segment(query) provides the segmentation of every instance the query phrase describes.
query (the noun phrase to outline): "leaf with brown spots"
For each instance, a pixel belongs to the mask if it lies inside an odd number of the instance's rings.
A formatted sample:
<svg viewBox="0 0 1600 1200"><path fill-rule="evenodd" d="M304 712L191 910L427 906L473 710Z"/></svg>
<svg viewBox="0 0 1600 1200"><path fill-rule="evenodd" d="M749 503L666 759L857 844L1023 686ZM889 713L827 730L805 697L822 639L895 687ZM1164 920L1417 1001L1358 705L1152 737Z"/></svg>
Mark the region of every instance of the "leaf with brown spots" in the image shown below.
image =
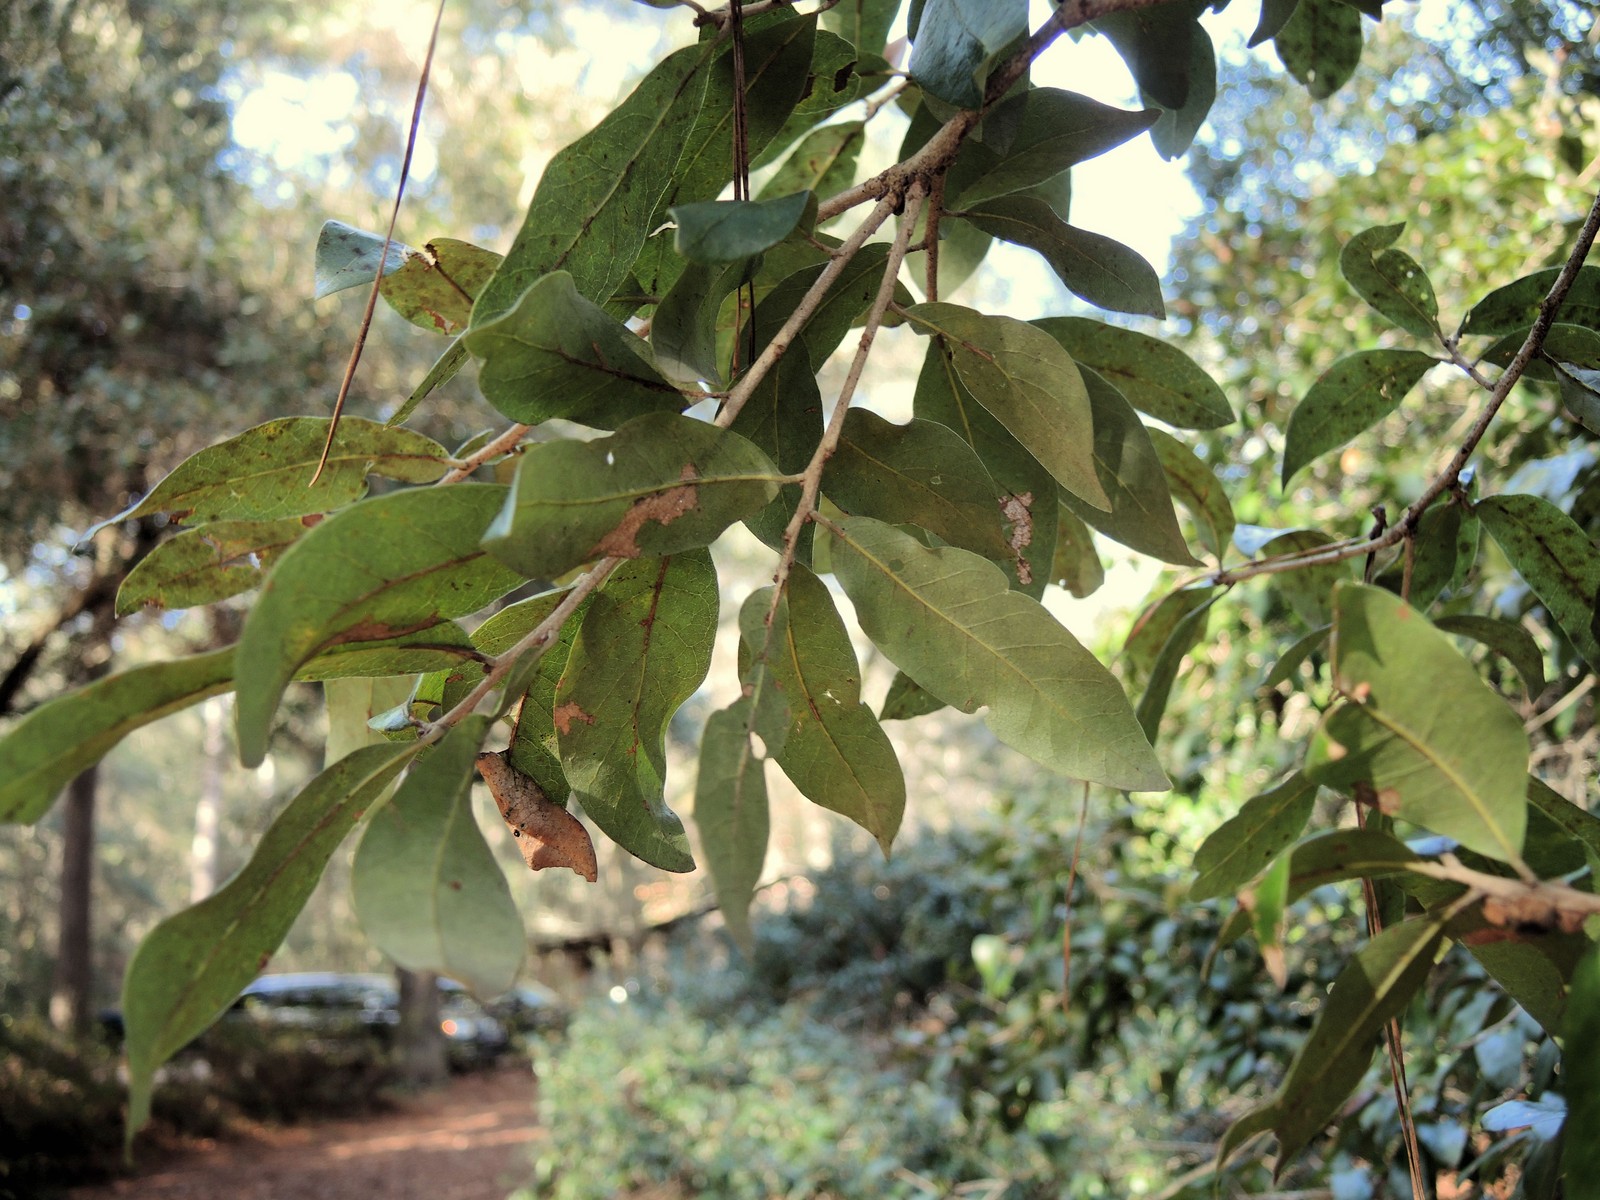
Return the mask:
<svg viewBox="0 0 1600 1200"><path fill-rule="evenodd" d="M653 413L633 419L611 436L587 442L569 440L539 444L525 451L506 505L482 540L488 552L532 578L556 579L584 562L607 556L631 558L669 554L709 545L727 526L758 511L777 495L780 475L767 456L741 435L677 414Z"/></svg>
<svg viewBox="0 0 1600 1200"><path fill-rule="evenodd" d="M518 848L529 868L535 871L550 867L568 867L591 883L597 882L597 861L591 838L581 822L563 807L552 802L533 779L515 770L510 764L506 752L484 752L477 755L476 768L487 783L503 818L518 841Z"/></svg>

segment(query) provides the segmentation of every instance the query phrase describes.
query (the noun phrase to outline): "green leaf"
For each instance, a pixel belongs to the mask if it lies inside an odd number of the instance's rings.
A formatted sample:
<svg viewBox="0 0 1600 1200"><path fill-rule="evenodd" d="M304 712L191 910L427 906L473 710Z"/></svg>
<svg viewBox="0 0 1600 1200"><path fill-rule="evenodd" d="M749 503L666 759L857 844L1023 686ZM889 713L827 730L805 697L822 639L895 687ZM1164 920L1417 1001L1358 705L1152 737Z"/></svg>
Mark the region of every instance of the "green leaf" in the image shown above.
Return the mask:
<svg viewBox="0 0 1600 1200"><path fill-rule="evenodd" d="M253 589L283 550L305 532L306 525L297 517L275 521L221 521L182 531L157 547L136 564L119 587L116 600L116 614L122 616L144 607L179 609L212 603Z"/></svg>
<svg viewBox="0 0 1600 1200"><path fill-rule="evenodd" d="M988 72L1009 45L1027 32L1027 0L927 0L922 12L908 67L911 78L935 97L962 108L975 109L982 105Z"/></svg>
<svg viewBox="0 0 1600 1200"><path fill-rule="evenodd" d="M328 220L321 228L315 252L315 276L314 299L320 299L346 289L361 286L370 287L378 270L380 258L384 259L384 275L398 271L416 251L397 241L390 242L386 256L384 250L385 238L335 220Z"/></svg>
<svg viewBox="0 0 1600 1200"><path fill-rule="evenodd" d="M268 963L318 882L331 855L416 750L412 747L383 745L359 749L322 772L275 818L244 868L213 896L160 922L141 942L128 966L122 992L129 1084L128 1139L148 1120L151 1088L156 1069L209 1025Z"/></svg>
<svg viewBox="0 0 1600 1200"><path fill-rule="evenodd" d="M866 247L852 259L801 328L813 370L818 370L844 339L853 325L868 309L880 285L887 259L887 247L875 243ZM789 274L761 299L754 313L755 350L758 355L788 319L824 268L823 262Z"/></svg>
<svg viewBox="0 0 1600 1200"><path fill-rule="evenodd" d="M1292 413L1287 428L1281 480L1284 489L1299 470L1320 455L1344 445L1394 411L1408 393L1439 360L1423 352L1404 350L1359 351L1337 361L1316 381Z"/></svg>
<svg viewBox="0 0 1600 1200"><path fill-rule="evenodd" d="M749 909L764 866L770 829L770 820L764 761L753 752L750 735L754 708L749 698L741 698L728 708L712 714L707 721L700 748L694 810L702 850L727 927L738 944L749 954L753 945Z"/></svg>
<svg viewBox="0 0 1600 1200"><path fill-rule="evenodd" d="M637 559L619 566L591 601L556 691L553 717L562 769L585 813L622 848L663 870L683 872L695 869L682 823L664 801L665 735L670 718L700 684L709 668L718 615L718 581L708 551L696 550L661 559Z"/></svg>
<svg viewBox="0 0 1600 1200"><path fill-rule="evenodd" d="M599 428L613 429L631 418L652 410L682 410L684 399L654 368L647 344L593 303L578 294L572 276L559 270L538 280L499 319L478 322L464 339L469 351L481 361L478 384L488 401L510 419L532 425L557 417Z"/></svg>
<svg viewBox="0 0 1600 1200"><path fill-rule="evenodd" d="M1059 490L1053 477L971 394L960 379L954 364L954 353L943 338L931 338L914 397L915 416L944 425L973 447L996 484L996 500L1008 542L1016 556L1003 564L1016 589L1038 598L1050 580L1050 571L1059 524L1070 515L1058 500Z"/></svg>
<svg viewBox="0 0 1600 1200"><path fill-rule="evenodd" d="M469 357L463 338L458 336L437 360L422 380L386 424L391 427L404 424L426 398L456 375Z"/></svg>
<svg viewBox="0 0 1600 1200"><path fill-rule="evenodd" d="M823 13L821 19L823 26L850 42L860 53L881 55L902 0L842 0L835 7Z"/></svg>
<svg viewBox="0 0 1600 1200"><path fill-rule="evenodd" d="M850 639L826 585L807 569L798 565L793 569L770 629L764 622L772 600L772 588L761 589L748 597L740 613L742 668L765 647L764 657L773 681L788 703L789 726L781 748L771 755L802 794L818 805L845 816L873 834L886 856L902 821L906 796L903 774L895 751L871 710L860 701L860 669Z"/></svg>
<svg viewBox="0 0 1600 1200"><path fill-rule="evenodd" d="M1110 513L1100 511L1072 495L1063 495L1064 504L1087 523L1109 537L1137 551L1177 565L1199 565L1185 543L1177 522L1165 472L1147 431L1128 402L1096 372L1086 368L1080 373L1093 407L1095 468L1102 487L1111 502Z"/></svg>
<svg viewBox="0 0 1600 1200"><path fill-rule="evenodd" d="M1600 670L1600 644L1592 627L1600 598L1600 554L1576 521L1547 501L1532 495L1501 495L1477 502L1473 509L1510 562L1553 617L1557 625L1591 667Z"/></svg>
<svg viewBox="0 0 1600 1200"><path fill-rule="evenodd" d="M897 671L887 692L879 714L880 721L891 720L907 720L937 712L946 707L944 702L933 696L902 671Z"/></svg>
<svg viewBox="0 0 1600 1200"><path fill-rule="evenodd" d="M473 301L501 263L502 256L466 242L448 238L438 238L426 243L423 251L414 253L401 269L387 275L380 287L380 294L397 313L418 327L450 336L458 335L469 323Z"/></svg>
<svg viewBox="0 0 1600 1200"><path fill-rule="evenodd" d="M1189 41L1187 71L1189 86L1187 97L1180 107L1166 109L1151 130L1151 142L1159 154L1169 161L1180 157L1189 150L1210 112L1216 98L1217 76L1216 54L1210 36L1197 20L1188 24ZM1181 11L1181 5L1172 7Z"/></svg>
<svg viewBox="0 0 1600 1200"><path fill-rule="evenodd" d="M1271 577L1272 585L1306 624L1316 627L1332 624L1332 613L1330 600L1333 589L1342 580L1350 578L1350 563L1344 561L1280 572ZM1331 536L1319 530L1293 529L1272 536L1260 547L1263 557L1269 558L1314 550L1332 544ZM1239 545L1242 526L1236 529L1235 544Z"/></svg>
<svg viewBox="0 0 1600 1200"><path fill-rule="evenodd" d="M337 513L308 532L286 552L268 578L245 624L235 659L238 685L237 723L241 762L256 767L265 756L272 719L285 686L302 665L336 646L384 641L404 635L425 634L456 617L471 614L522 582L522 578L489 557L477 542L505 500L507 489L496 485L460 484L449 488L405 491L369 499Z"/></svg>
<svg viewBox="0 0 1600 1200"><path fill-rule="evenodd" d="M1094 369L1114 385L1133 406L1171 426L1189 429L1211 429L1231 424L1236 418L1221 388L1183 350L1142 333L1090 319L1073 317L1048 317L1031 322L1054 338L1080 364Z"/></svg>
<svg viewBox="0 0 1600 1200"><path fill-rule="evenodd" d="M1151 678L1164 649L1178 630L1196 610L1208 607L1214 598L1207 588L1181 587L1167 592L1152 604L1148 605L1136 620L1125 641L1118 659L1119 668L1130 688L1141 689ZM1163 590L1166 584L1157 584Z"/></svg>
<svg viewBox="0 0 1600 1200"><path fill-rule="evenodd" d="M1289 897L1290 903L1320 886L1361 878L1386 878L1402 873L1407 864L1417 861L1418 856L1392 835L1375 829L1347 828L1316 835L1297 845L1292 853Z"/></svg>
<svg viewBox="0 0 1600 1200"><path fill-rule="evenodd" d="M1422 266L1406 252L1391 248L1406 226L1403 222L1368 229L1356 235L1342 248L1339 269L1354 291L1378 312L1406 331L1423 338L1439 338L1437 299L1431 284Z"/></svg>
<svg viewBox="0 0 1600 1200"><path fill-rule="evenodd" d="M1129 790L1165 790L1169 785L1115 678L1037 602L1007 588L1004 574L986 560L954 547L930 549L892 527L860 517L842 520L833 543L833 567L856 608L863 629L894 663L941 700L969 713L987 704L986 722L997 737L1045 765L1070 776Z"/></svg>
<svg viewBox="0 0 1600 1200"><path fill-rule="evenodd" d="M1552 364L1565 406L1581 426L1592 434L1600 427L1600 371L1565 362L1557 361Z"/></svg>
<svg viewBox="0 0 1600 1200"><path fill-rule="evenodd" d="M1321 650L1331 634L1331 624L1315 628L1295 641L1288 649L1284 651L1264 678L1261 687L1274 688L1293 679L1300 665L1315 652Z"/></svg>
<svg viewBox="0 0 1600 1200"><path fill-rule="evenodd" d="M309 486L327 439L327 418L292 417L272 420L194 454L174 470L123 517L165 513L179 521L271 520L329 512L349 504L366 494L369 474L411 483L433 482L448 470L448 454L439 443L414 432L355 417L343 417L318 484Z"/></svg>
<svg viewBox="0 0 1600 1200"><path fill-rule="evenodd" d="M1253 48L1266 41L1273 39L1282 29L1292 16L1300 0L1261 0L1260 16L1256 27L1247 43L1248 48Z"/></svg>
<svg viewBox="0 0 1600 1200"><path fill-rule="evenodd" d="M1433 505L1421 516L1412 545L1410 590L1406 600L1415 608L1425 611L1450 584L1457 574L1464 539L1471 545L1467 555L1475 560L1478 537L1478 519L1461 504L1447 502ZM1403 552L1395 562L1374 580L1379 585L1400 595L1405 581L1405 556Z"/></svg>
<svg viewBox="0 0 1600 1200"><path fill-rule="evenodd" d="M526 951L523 923L506 880L475 819L471 798L475 756L490 724L487 716L472 716L458 724L433 751L415 762L397 792L369 820L353 859L351 882L352 900L362 928L380 950L405 969L439 973L460 980L482 998L506 992L515 981Z"/></svg>
<svg viewBox="0 0 1600 1200"><path fill-rule="evenodd" d="M1190 900L1199 901L1233 894L1241 890L1300 836L1311 816L1318 791L1318 786L1297 771L1273 788L1246 801L1238 813L1211 834L1195 854L1194 865L1198 874L1190 888Z"/></svg>
<svg viewBox="0 0 1600 1200"><path fill-rule="evenodd" d="M776 199L747 201L701 201L676 206L668 211L677 225L675 245L678 253L691 262L714 264L740 261L757 255L782 241L795 231L814 196L809 190Z"/></svg>
<svg viewBox="0 0 1600 1200"><path fill-rule="evenodd" d="M725 381L725 371L718 343L718 317L728 293L741 286L748 277L751 265L750 259L714 266L689 262L657 307L652 317L650 337L657 371L679 385L693 385L703 380L719 386Z"/></svg>
<svg viewBox="0 0 1600 1200"><path fill-rule="evenodd" d="M619 106L587 134L556 154L544 171L519 232L498 271L478 295L473 324L482 325L512 309L526 290L553 271L570 273L575 290L594 303L606 301L627 276L654 225L653 218L672 185L688 138L704 104L714 46L698 45L681 49L660 62Z"/></svg>
<svg viewBox="0 0 1600 1200"><path fill-rule="evenodd" d="M1065 224L1046 201L1030 196L999 196L954 213L988 234L1034 250L1044 257L1064 285L1077 296L1101 308L1112 311L1159 317L1166 315L1158 276L1148 262L1132 249L1108 237Z"/></svg>
<svg viewBox="0 0 1600 1200"><path fill-rule="evenodd" d="M1007 151L993 160L977 155L958 160L947 185L947 202L964 207L1032 188L1057 178L1070 167L1124 143L1151 127L1160 115L1159 110L1130 111L1107 106L1085 96L1055 88L1035 88L1009 98L987 117L990 121L1013 114L1018 118L1016 133Z"/></svg>
<svg viewBox="0 0 1600 1200"><path fill-rule="evenodd" d="M127 734L173 712L230 689L233 676L233 647L205 654L135 667L103 678L41 704L11 724L0 741L0 823L31 823L47 812L66 783L99 760Z"/></svg>
<svg viewBox="0 0 1600 1200"><path fill-rule="evenodd" d="M555 638L539 658L532 676L523 688L509 748L509 765L533 780L553 803L565 806L572 791L560 764L553 718L556 691L588 607L585 603L566 621ZM566 595L564 590L541 594L503 609L475 631L474 640L486 654L503 654L535 628L559 605ZM514 699L517 692L508 688L507 696Z"/></svg>
<svg viewBox="0 0 1600 1200"><path fill-rule="evenodd" d="M876 90L883 82L889 66L875 51L860 51L845 38L823 28L816 30L812 57L798 101L779 130L767 140L763 149L752 152L751 167L757 169L776 161L785 150L835 112L858 99L864 90ZM847 6L842 4L820 14L823 26L832 24L830 18ZM879 76L875 79L864 79L864 72Z"/></svg>
<svg viewBox="0 0 1600 1200"><path fill-rule="evenodd" d="M1154 450L1165 472L1172 496L1187 510L1200 538L1220 565L1231 542L1235 521L1233 510L1220 481L1209 464L1201 460L1189 446L1161 429L1146 428Z"/></svg>
<svg viewBox="0 0 1600 1200"><path fill-rule="evenodd" d="M1568 976L1551 951L1569 938L1565 935L1546 934L1541 936L1519 935L1518 939L1468 943L1467 948L1500 987L1550 1034L1559 1036L1569 1000ZM1586 939L1573 939L1586 943Z"/></svg>
<svg viewBox="0 0 1600 1200"><path fill-rule="evenodd" d="M905 425L896 425L863 408L848 411L838 448L827 464L822 480L822 492L846 513L871 516L891 524L917 524L945 541L998 561L1016 558L1006 539L996 498L999 490L974 450L955 431L935 422L915 419Z"/></svg>
<svg viewBox="0 0 1600 1200"><path fill-rule="evenodd" d="M1469 638L1486 646L1503 656L1516 670L1529 697L1536 697L1546 686L1546 678L1542 652L1530 634L1517 623L1507 620L1469 614L1439 616L1434 625L1443 632Z"/></svg>
<svg viewBox="0 0 1600 1200"><path fill-rule="evenodd" d="M1111 505L1095 467L1093 446L1094 424L1089 394L1072 358L1047 333L1012 318L985 315L950 303L926 303L907 310L916 331L937 334L948 350L961 383L1070 493L1108 512Z"/></svg>
<svg viewBox="0 0 1600 1200"><path fill-rule="evenodd" d="M1600 367L1600 331L1577 325L1557 322L1550 327L1542 346L1542 353L1530 359L1524 371L1525 378L1550 382L1559 382L1555 368L1550 360L1592 369ZM1531 325L1515 330L1499 339L1481 355L1481 361L1503 368L1509 366L1525 342L1531 330Z"/></svg>
<svg viewBox="0 0 1600 1200"><path fill-rule="evenodd" d="M1561 267L1552 267L1531 274L1491 292L1470 310L1461 327L1462 335L1506 335L1530 327L1539 316L1540 307L1560 273ZM1600 266L1587 265L1580 268L1572 286L1556 313L1561 322L1593 329L1600 328Z"/></svg>
<svg viewBox="0 0 1600 1200"><path fill-rule="evenodd" d="M806 468L822 437L822 403L818 383L805 342L800 340L770 369L729 428L761 449L784 474L797 474ZM754 534L773 549L781 549L784 532L801 495L799 484L784 484L775 499L746 522ZM802 561L809 561L814 527L808 523L801 531L796 553Z"/></svg>
<svg viewBox="0 0 1600 1200"><path fill-rule="evenodd" d="M1305 773L1317 783L1347 791L1354 783L1371 782L1383 811L1459 841L1465 847L1502 862L1519 862L1526 819L1525 781L1530 746L1517 714L1479 679L1477 672L1422 615L1389 592L1369 586L1342 582L1336 589L1332 657L1336 688L1348 699L1325 717L1308 751Z"/></svg>
<svg viewBox="0 0 1600 1200"><path fill-rule="evenodd" d="M627 422L614 435L590 441L562 440L535 444L523 453L505 506L484 534L482 545L494 556L529 578L556 580L578 565L602 557L657 557L711 544L728 526L756 512L778 494L778 472L764 454L742 436L692 418L657 412Z"/></svg>
<svg viewBox="0 0 1600 1200"><path fill-rule="evenodd" d="M1160 723L1184 658L1203 639L1213 596L1206 602L1195 605L1173 629L1163 645L1152 667L1149 678L1136 711L1136 716L1146 736L1152 743L1156 740Z"/></svg>
<svg viewBox="0 0 1600 1200"><path fill-rule="evenodd" d="M759 193L760 200L808 190L820 197L828 197L849 187L855 180L857 161L865 140L865 121L852 121L825 126L812 132L798 145Z"/></svg>
<svg viewBox="0 0 1600 1200"><path fill-rule="evenodd" d="M383 713L404 702L416 682L404 677L365 678L352 677L326 681L323 686L328 730L324 746L323 765L329 765L359 748L386 741L384 734L373 727L372 722Z"/></svg>
<svg viewBox="0 0 1600 1200"><path fill-rule="evenodd" d="M1306 86L1312 97L1320 100L1329 98L1348 81L1359 64L1362 47L1362 36L1359 12L1339 0L1300 0L1293 14L1273 40L1278 56L1289 73Z"/></svg>
<svg viewBox="0 0 1600 1200"><path fill-rule="evenodd" d="M1166 109L1181 109L1187 102L1192 84L1190 65L1191 28L1206 4L1178 3L1110 13L1095 19L1094 28L1109 39L1127 65L1141 91Z"/></svg>
<svg viewBox="0 0 1600 1200"><path fill-rule="evenodd" d="M1276 1171L1281 1171L1332 1118L1366 1072L1377 1038L1388 1021L1396 1017L1425 982L1443 936L1442 920L1417 918L1384 930L1363 947L1339 974L1311 1032L1295 1058L1276 1097L1272 1126L1279 1143Z"/></svg>
<svg viewBox="0 0 1600 1200"><path fill-rule="evenodd" d="M1527 798L1530 805L1544 815L1570 837L1581 844L1590 854L1600 857L1600 818L1569 800L1535 777L1530 776L1527 781Z"/></svg>
<svg viewBox="0 0 1600 1200"><path fill-rule="evenodd" d="M1087 526L1063 501L1058 516L1058 528L1049 579L1077 598L1083 599L1095 592L1105 582L1105 572L1094 543L1093 535Z"/></svg>
<svg viewBox="0 0 1600 1200"><path fill-rule="evenodd" d="M814 57L822 52L824 39L839 45L841 40L817 33L815 14L801 15L792 10L768 14L745 23L743 46L745 101L744 134L752 165L759 163L765 147L789 128L788 122L810 87L813 95L831 94L833 82L812 79ZM721 39L703 109L684 141L683 153L670 184L657 207L652 229L665 221L673 206L716 199L733 179L734 71L731 39ZM641 271L640 279L647 282L664 270L670 278L678 264L661 258L659 249L653 256L647 246L647 258L656 260ZM789 142L820 119L821 110L791 134Z"/></svg>

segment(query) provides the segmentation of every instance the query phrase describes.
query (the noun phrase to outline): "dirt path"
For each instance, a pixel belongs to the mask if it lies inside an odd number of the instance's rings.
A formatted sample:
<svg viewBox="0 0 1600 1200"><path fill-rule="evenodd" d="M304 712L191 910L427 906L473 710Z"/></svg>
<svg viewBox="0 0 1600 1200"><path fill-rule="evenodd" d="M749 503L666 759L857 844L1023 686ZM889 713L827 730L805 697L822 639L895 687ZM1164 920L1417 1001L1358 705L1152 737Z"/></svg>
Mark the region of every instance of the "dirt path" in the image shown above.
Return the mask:
<svg viewBox="0 0 1600 1200"><path fill-rule="evenodd" d="M535 1140L533 1076L521 1066L460 1077L438 1092L406 1101L396 1111L294 1128L263 1129L184 1151L151 1166L142 1176L69 1191L69 1200L342 1200L499 1200L530 1179L528 1147Z"/></svg>

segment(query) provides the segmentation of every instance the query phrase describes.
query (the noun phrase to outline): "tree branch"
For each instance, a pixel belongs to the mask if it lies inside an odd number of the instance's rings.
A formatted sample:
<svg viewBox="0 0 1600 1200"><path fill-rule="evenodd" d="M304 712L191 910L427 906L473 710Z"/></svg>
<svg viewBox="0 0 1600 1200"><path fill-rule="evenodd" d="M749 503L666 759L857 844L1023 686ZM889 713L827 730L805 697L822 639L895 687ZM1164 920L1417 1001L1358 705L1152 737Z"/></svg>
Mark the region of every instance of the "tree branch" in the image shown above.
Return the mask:
<svg viewBox="0 0 1600 1200"><path fill-rule="evenodd" d="M1521 347L1491 389L1489 400L1452 457L1395 524L1374 537L1341 543L1307 554L1284 555L1214 572L1204 578L1213 585L1225 587L1252 577L1336 563L1391 547L1414 535L1422 515L1443 493L1459 485L1461 475L1508 396L1542 348L1559 310L1600 232L1600 194L1596 195L1565 264L1539 308L1539 313Z"/></svg>

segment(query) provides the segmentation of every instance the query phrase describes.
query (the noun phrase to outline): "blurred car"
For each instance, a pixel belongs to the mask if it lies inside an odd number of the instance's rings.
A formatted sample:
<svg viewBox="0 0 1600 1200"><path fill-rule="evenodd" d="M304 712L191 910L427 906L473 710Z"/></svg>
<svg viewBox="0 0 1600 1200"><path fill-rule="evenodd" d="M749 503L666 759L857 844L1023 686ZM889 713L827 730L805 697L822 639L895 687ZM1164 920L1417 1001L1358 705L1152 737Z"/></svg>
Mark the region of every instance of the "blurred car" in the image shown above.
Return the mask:
<svg viewBox="0 0 1600 1200"><path fill-rule="evenodd" d="M536 984L525 984L514 987L506 994L487 1004L488 1010L514 1034L539 1036L563 1033L569 1024L571 1014L569 1006L552 990Z"/></svg>

